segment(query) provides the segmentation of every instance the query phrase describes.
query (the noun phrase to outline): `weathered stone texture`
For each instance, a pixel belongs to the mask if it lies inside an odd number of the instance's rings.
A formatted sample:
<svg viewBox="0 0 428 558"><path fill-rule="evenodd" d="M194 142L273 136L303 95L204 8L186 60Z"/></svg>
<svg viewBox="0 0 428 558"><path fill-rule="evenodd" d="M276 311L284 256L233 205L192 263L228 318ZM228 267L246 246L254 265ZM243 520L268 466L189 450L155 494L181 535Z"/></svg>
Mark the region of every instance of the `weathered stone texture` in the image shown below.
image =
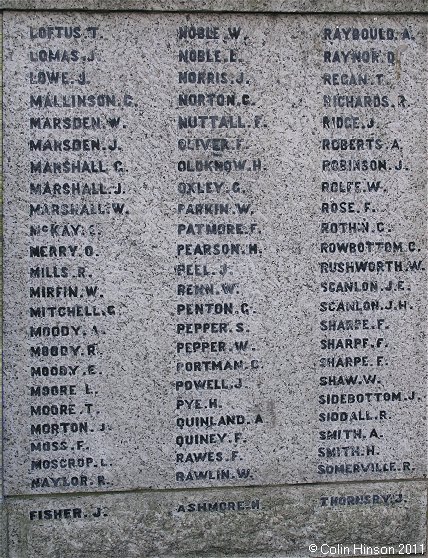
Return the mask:
<svg viewBox="0 0 428 558"><path fill-rule="evenodd" d="M120 7L172 11L181 6L187 13L16 11L4 12L4 201L5 205L4 340L4 483L9 520L9 558L113 558L209 556L262 557L309 556L309 544L418 545L420 551L425 538L426 416L426 18L423 14L197 13L191 9L225 10L221 4L125 4ZM325 3L228 4L229 11L325 11ZM360 10L419 11L425 3L359 3ZM331 2L330 11L343 9L345 4Z"/></svg>
<svg viewBox="0 0 428 558"><path fill-rule="evenodd" d="M153 493L30 498L24 500L16 499L10 505L10 558L32 558L54 556L59 550L61 558L108 558L173 557L206 556L210 558L225 556L274 558L320 556L327 551L327 545L332 547L332 556L339 545L394 546L398 549L401 542L419 546L424 544L426 493L422 483L369 483L363 485L287 488L281 487ZM38 513L55 511L72 516L67 520L38 519ZM318 548L313 553L309 549L310 543Z"/></svg>

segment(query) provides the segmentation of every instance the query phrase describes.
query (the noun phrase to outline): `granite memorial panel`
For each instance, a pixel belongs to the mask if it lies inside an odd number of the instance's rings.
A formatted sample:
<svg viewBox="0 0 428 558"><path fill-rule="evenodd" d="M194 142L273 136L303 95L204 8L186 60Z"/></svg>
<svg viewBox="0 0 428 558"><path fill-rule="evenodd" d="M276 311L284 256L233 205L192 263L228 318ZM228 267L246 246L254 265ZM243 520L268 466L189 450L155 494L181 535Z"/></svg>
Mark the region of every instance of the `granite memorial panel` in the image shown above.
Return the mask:
<svg viewBox="0 0 428 558"><path fill-rule="evenodd" d="M426 467L426 17L422 15L283 14L8 11L4 12L4 488L10 514L10 557L57 556L50 544L60 545L60 558L110 557L210 555L259 556L307 555L309 543L411 544L412 553L423 553ZM113 538L99 546L108 525ZM367 540L356 540L364 524ZM128 533L121 543L116 542L121 529Z"/></svg>

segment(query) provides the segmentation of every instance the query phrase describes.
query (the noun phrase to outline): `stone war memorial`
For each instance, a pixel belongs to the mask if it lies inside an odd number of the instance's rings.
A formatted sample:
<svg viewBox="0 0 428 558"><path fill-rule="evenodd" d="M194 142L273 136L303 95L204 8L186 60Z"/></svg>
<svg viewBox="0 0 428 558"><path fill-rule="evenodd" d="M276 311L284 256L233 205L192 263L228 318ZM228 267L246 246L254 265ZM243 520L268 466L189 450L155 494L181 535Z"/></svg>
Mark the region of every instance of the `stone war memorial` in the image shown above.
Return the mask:
<svg viewBox="0 0 428 558"><path fill-rule="evenodd" d="M324 556L426 556L427 468L426 310L427 52L428 1L422 0L121 0L0 0L2 44L3 362L1 558L320 558Z"/></svg>

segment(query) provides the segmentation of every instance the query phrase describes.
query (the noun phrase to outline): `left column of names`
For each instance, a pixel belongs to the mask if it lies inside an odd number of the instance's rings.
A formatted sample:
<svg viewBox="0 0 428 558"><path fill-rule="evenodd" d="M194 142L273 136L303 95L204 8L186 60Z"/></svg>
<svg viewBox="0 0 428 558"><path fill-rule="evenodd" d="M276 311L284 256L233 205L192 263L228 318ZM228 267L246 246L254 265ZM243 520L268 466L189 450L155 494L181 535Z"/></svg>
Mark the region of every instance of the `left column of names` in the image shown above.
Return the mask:
<svg viewBox="0 0 428 558"><path fill-rule="evenodd" d="M20 194L16 211L29 213L19 222L28 224L28 230L18 230L27 243L24 266L26 277L16 278L23 286L16 325L21 330L14 339L26 337L25 347L18 347L13 373L19 375L21 409L20 423L25 426L27 446L18 449L26 457L17 459L27 483L15 487L13 480L9 489L11 493L80 490L104 490L115 485L110 471L113 465L107 442L114 425L108 419L104 379L109 372L103 357L109 327L119 314L117 301L108 294L108 262L104 253L103 232L128 215L126 193L126 169L122 160L127 111L133 106L133 97L102 76L103 46L105 40L101 27L86 25L64 25L65 17L58 23L52 15L48 25L25 25L28 49L17 49L17 99L11 101L15 111L26 111L27 126L19 132L26 138L20 143L27 149L12 163L20 166L17 173L26 182L15 185Z"/></svg>

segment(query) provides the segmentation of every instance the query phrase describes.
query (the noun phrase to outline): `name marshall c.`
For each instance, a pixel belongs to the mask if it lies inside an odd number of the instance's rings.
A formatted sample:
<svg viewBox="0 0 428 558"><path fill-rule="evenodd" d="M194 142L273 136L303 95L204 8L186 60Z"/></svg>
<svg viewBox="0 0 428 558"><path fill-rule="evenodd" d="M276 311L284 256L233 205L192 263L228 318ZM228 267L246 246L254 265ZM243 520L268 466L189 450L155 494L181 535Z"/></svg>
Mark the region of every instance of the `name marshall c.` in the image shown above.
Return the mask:
<svg viewBox="0 0 428 558"><path fill-rule="evenodd" d="M96 161L92 160L88 161L84 160L71 161L67 160L66 161L54 162L30 161L30 170L31 174L59 174L66 173L64 174L73 173L107 173L108 169L101 160Z"/></svg>

